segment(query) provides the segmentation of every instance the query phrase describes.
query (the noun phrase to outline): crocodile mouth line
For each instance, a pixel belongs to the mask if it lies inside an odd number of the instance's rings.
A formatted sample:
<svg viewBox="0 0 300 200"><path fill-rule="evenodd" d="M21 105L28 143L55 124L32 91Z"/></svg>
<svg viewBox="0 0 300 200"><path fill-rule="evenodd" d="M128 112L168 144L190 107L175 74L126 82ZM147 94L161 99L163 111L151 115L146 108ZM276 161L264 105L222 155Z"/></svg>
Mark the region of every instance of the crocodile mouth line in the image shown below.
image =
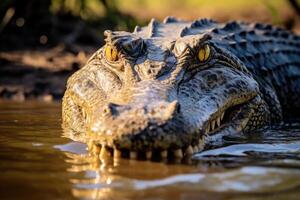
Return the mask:
<svg viewBox="0 0 300 200"><path fill-rule="evenodd" d="M165 149L137 150L134 150L123 148L120 149L113 146L111 146L106 143L100 144L95 142L91 140L88 144L88 148L91 154L97 155L101 158L112 157L116 159L120 158L124 158L144 160L170 159L180 159L184 157L189 157L193 154L199 152L203 150L205 146L205 138L215 134L220 131L234 121L235 119L241 111L243 106L251 102L251 100L256 97L252 97L242 102L237 103L230 106L225 106L217 112L213 114L211 118L205 122L202 129L202 133L200 137L197 142L193 141L193 144L187 145L184 147L176 149L169 148Z"/></svg>
<svg viewBox="0 0 300 200"><path fill-rule="evenodd" d="M241 108L249 103L251 100L247 100L247 101L233 105L229 106L226 108L221 109L216 113L208 120L207 121L203 127L202 131L205 136L207 136L215 134L223 129L225 126L230 125L230 122L234 122L234 120L238 115L241 111Z"/></svg>

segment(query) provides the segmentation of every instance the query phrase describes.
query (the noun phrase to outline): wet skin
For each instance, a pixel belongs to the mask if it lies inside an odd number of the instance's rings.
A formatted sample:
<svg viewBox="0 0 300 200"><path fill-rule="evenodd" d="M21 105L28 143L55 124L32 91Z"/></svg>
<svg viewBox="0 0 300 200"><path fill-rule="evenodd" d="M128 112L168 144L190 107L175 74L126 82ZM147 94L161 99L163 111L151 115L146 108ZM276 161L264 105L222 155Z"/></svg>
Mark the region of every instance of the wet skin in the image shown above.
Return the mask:
<svg viewBox="0 0 300 200"><path fill-rule="evenodd" d="M300 37L282 29L262 24L251 24L232 22L224 24L205 19L192 22L179 21L173 18L168 18L162 23L152 20L148 26L141 28L137 27L133 33L105 31L106 44L94 54L83 68L70 77L63 101L63 126L70 138L88 143L92 150L103 155L113 153L115 157L128 156L132 158L141 157L150 158L154 155L165 157L189 155L202 150L208 138L214 135L230 135L238 133L249 133L281 122L297 115L296 111L299 107L300 87L300 50Z"/></svg>

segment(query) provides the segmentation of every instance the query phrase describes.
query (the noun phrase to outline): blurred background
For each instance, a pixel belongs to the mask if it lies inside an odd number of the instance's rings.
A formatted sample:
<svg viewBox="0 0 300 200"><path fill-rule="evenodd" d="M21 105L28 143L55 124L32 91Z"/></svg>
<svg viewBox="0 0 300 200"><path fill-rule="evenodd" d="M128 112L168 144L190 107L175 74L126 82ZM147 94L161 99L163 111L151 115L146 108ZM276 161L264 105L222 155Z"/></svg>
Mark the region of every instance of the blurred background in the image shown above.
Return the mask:
<svg viewBox="0 0 300 200"><path fill-rule="evenodd" d="M61 99L64 91L67 78L75 71L82 67L90 55L103 44L103 31L107 29L132 31L136 25L145 25L152 17L161 20L169 15L188 20L200 18L212 18L221 22L236 20L264 22L284 27L296 33L300 33L300 0L253 0L249 1L243 0L158 0L1 0L0 7L0 97L2 101L9 100L20 101L31 100L52 101Z"/></svg>

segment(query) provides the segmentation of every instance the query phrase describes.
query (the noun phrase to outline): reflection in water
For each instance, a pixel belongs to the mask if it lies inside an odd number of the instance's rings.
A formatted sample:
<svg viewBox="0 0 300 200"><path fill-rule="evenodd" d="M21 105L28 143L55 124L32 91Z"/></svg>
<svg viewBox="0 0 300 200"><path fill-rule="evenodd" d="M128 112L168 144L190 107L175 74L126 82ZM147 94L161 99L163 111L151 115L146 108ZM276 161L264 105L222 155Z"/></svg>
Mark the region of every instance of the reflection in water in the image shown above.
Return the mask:
<svg viewBox="0 0 300 200"><path fill-rule="evenodd" d="M1 148L0 155L0 169L1 173L0 180L0 193L1 199L51 199L60 198L63 196L67 199L73 198L70 189L73 185L66 180L74 175L65 173L66 168L69 168L68 164L64 162L65 156L58 150L53 148L53 145L66 143L70 141L60 137L61 131L59 126L60 120L60 105L50 104L37 104L33 103L23 104L0 104L0 143Z"/></svg>
<svg viewBox="0 0 300 200"><path fill-rule="evenodd" d="M117 160L110 158L102 160L87 153L85 144L74 142L62 137L62 131L60 127L60 105L28 103L30 104L10 104L0 105L0 138L1 146L0 157L1 161L0 166L1 173L0 180L0 199L18 199L22 198L35 199L135 199L247 199L299 199L300 191L300 130L299 126L287 127L255 134L248 138L229 138L225 143L225 147L215 147L215 149L205 151L194 156L192 160L187 160L171 162L159 162L141 161L121 159ZM245 139L249 142L245 144Z"/></svg>
<svg viewBox="0 0 300 200"><path fill-rule="evenodd" d="M287 169L275 167L249 166L245 166L238 168L221 170L214 168L210 169L186 165L167 165L163 163L155 163L147 161L123 160L116 160L110 159L101 161L94 156L65 153L70 158L65 161L74 164L67 170L71 172L84 173L84 178L70 180L74 185L72 191L74 196L79 198L100 199L117 199L138 197L144 199L159 199L175 197L180 200L177 195L196 199L202 198L209 199L215 199L215 195L220 196L220 199L230 196L233 198L238 194L245 198L249 195L256 194L256 197L267 195L271 195L276 192L280 194L289 191L287 195L292 195L299 194L298 190L294 191L292 190L300 186L300 169Z"/></svg>

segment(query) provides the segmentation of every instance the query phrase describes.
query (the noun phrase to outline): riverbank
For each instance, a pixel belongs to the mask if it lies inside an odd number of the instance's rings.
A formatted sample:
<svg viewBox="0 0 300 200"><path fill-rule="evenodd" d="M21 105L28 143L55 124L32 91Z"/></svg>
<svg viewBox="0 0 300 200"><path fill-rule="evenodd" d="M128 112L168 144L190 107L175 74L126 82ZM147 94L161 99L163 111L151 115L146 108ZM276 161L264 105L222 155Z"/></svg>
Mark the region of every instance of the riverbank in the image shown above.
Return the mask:
<svg viewBox="0 0 300 200"><path fill-rule="evenodd" d="M51 101L60 100L62 97L65 90L66 81L68 77L82 66L83 66L88 58L96 49L95 47L74 47L71 49L63 45L59 45L51 48L39 48L19 50L9 51L4 51L0 52L0 98L2 101L9 100L17 101L21 102L27 100Z"/></svg>

